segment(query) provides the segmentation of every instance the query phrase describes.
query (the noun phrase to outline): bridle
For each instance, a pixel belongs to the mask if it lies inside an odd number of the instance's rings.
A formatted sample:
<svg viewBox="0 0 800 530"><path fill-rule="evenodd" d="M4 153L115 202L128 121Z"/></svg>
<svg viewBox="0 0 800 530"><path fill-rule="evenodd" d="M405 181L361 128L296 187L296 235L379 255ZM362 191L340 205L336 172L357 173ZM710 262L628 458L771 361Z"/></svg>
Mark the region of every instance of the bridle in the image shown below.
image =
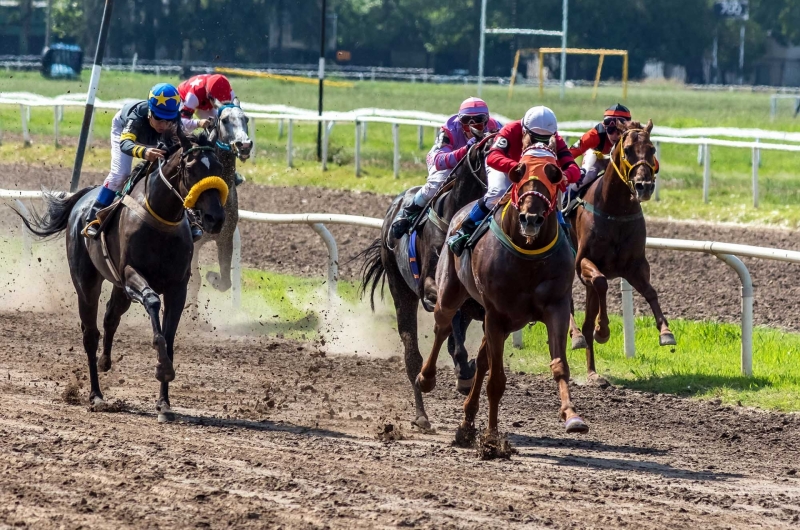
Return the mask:
<svg viewBox="0 0 800 530"><path fill-rule="evenodd" d="M512 189L511 203L515 209L519 210L519 205L523 199L529 196L534 196L539 198L545 202L547 209L544 214L545 218L551 214L555 209L558 204L554 197L556 185L551 185L535 175L530 175L526 180L522 181ZM517 195L517 191L526 183L535 180L542 182L554 196L548 197L539 191L533 190L527 191L521 194ZM557 155L549 147L542 144L537 144L527 148L522 154L522 158L530 151L534 150L541 151L545 151L557 160ZM551 186L554 190L550 190Z"/></svg>
<svg viewBox="0 0 800 530"><path fill-rule="evenodd" d="M624 130L615 148L620 152L620 162L618 167L614 160L613 152L609 158L609 162L621 179L629 189L632 195L636 195L634 184L630 178L631 173L637 166L645 166L650 169L654 182L656 178L655 164L650 164L645 158L632 164L630 163L625 154L624 147L624 142L628 135L633 132L646 132L642 128Z"/></svg>
<svg viewBox="0 0 800 530"><path fill-rule="evenodd" d="M185 197L172 185L164 174L163 169L164 161L159 159L158 168L159 177L165 185L187 209L192 209L203 192L213 188L219 191L222 204L226 204L228 193L228 188L224 180L217 176L208 176L195 183L188 191ZM210 146L194 146L181 153L180 160L176 173L183 182L187 169L185 161L188 155L194 152L213 152L214 148ZM163 218L156 213L149 204L148 195L148 187L149 179L146 179L144 196L145 208L155 219L164 224L174 226L182 222L184 216L183 211L179 221L170 221Z"/></svg>
<svg viewBox="0 0 800 530"><path fill-rule="evenodd" d="M233 153L236 157L239 157L239 152L238 147L234 144L233 146L224 143L219 140L219 129L221 126L221 117L222 113L225 109L232 108L240 108L240 107L232 103L221 105L221 106L217 108L217 118L214 125L215 129L217 129L217 138L215 142L216 147L223 151L229 152Z"/></svg>
<svg viewBox="0 0 800 530"><path fill-rule="evenodd" d="M479 174L482 168L481 156L476 156L477 163L474 166L470 156L473 150L483 148L488 142L492 138L497 134L493 133L482 138L482 139L471 146L466 155L466 164L472 177L479 183L484 190L488 189L488 184L483 182L480 178Z"/></svg>

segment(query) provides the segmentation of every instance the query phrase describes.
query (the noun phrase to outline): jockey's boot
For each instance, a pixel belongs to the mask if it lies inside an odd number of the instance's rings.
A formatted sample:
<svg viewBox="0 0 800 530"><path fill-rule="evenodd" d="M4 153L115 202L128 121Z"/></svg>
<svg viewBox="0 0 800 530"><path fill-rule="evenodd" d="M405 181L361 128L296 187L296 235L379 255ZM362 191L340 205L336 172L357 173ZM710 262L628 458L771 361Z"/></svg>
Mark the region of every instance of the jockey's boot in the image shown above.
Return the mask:
<svg viewBox="0 0 800 530"><path fill-rule="evenodd" d="M86 225L83 233L85 237L93 239L97 237L100 224L96 217L98 212L112 203L116 195L115 192L103 186L100 191L94 203L88 212L85 220Z"/></svg>
<svg viewBox="0 0 800 530"><path fill-rule="evenodd" d="M489 212L482 198L475 204L467 217L462 222L460 227L446 242L453 254L460 257L466 247L466 245L479 224L485 219Z"/></svg>
<svg viewBox="0 0 800 530"><path fill-rule="evenodd" d="M414 219L419 215L423 208L423 206L417 204L416 200L410 204L402 208L395 218L391 227L391 232L395 239L400 239L403 235L407 233Z"/></svg>
<svg viewBox="0 0 800 530"><path fill-rule="evenodd" d="M186 209L186 211L189 222L193 242L197 242L204 235L204 231L194 212L190 209Z"/></svg>
<svg viewBox="0 0 800 530"><path fill-rule="evenodd" d="M246 178L238 172L235 172L234 177L234 185L237 187L245 183L246 182Z"/></svg>

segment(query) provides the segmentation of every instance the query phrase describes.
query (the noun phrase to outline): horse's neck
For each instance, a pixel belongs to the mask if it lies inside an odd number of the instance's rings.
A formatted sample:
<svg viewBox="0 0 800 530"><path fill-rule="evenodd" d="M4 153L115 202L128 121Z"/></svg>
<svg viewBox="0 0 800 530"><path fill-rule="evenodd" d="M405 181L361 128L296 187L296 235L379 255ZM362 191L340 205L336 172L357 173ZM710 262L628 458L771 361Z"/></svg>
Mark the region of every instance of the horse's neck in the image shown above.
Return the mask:
<svg viewBox="0 0 800 530"><path fill-rule="evenodd" d="M222 173L221 178L228 184L229 188L233 185L236 168L236 156L230 151L217 148L216 153L218 159L222 165Z"/></svg>
<svg viewBox="0 0 800 530"><path fill-rule="evenodd" d="M454 176L455 179L453 188L445 200L443 211L444 217L449 220L460 209L470 202L478 199L484 195L485 191L479 182L479 176L469 174L471 170L468 165L468 159L459 168L459 174ZM484 169L479 170L484 172Z"/></svg>
<svg viewBox="0 0 800 530"><path fill-rule="evenodd" d="M184 209L183 204L173 192L167 186L160 177L158 168L147 177L146 199L149 205L157 215L163 218L171 221L179 219L183 216ZM177 180L176 175L169 176L165 174L167 178L177 191Z"/></svg>
<svg viewBox="0 0 800 530"><path fill-rule="evenodd" d="M629 187L623 180L617 169L622 170L620 163L619 157L615 155L615 151L612 151L611 158L615 164L608 163L603 177L600 181L600 193L595 195L595 205L604 213L624 215L637 213L642 210L638 202L634 199Z"/></svg>
<svg viewBox="0 0 800 530"><path fill-rule="evenodd" d="M557 217L554 212L547 216L544 223L537 236L529 243L528 238L520 234L519 211L511 205L506 210L505 216L501 215L505 206L499 207L495 215L495 220L501 223L502 230L511 240L516 245L526 250L536 250L544 247L553 241L557 234L558 226Z"/></svg>

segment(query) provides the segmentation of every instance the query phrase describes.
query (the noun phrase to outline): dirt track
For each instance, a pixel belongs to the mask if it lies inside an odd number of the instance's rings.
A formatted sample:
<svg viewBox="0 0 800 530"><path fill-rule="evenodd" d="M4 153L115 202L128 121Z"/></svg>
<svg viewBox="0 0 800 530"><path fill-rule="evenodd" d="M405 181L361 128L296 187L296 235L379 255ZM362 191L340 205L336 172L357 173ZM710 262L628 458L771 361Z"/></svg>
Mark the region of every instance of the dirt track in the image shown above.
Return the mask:
<svg viewBox="0 0 800 530"><path fill-rule="evenodd" d="M796 527L800 521L800 417L622 390L574 386L573 400L592 429L585 437L566 436L557 418L558 402L551 379L511 374L501 410L501 427L519 453L509 461L479 461L475 452L450 446L463 403L447 370L440 375L438 388L427 399L428 412L439 433L427 436L411 430L412 396L400 359L323 355L316 345L181 325L176 348L177 378L172 387L172 405L182 415L176 424L157 424L154 409L156 390L147 323L137 305L124 320L116 341L113 370L100 376L106 398L118 404L117 414L87 411L88 382L76 311L71 306L57 313L0 310L0 527L71 528L237 527L336 528L610 527L685 528ZM655 252L651 254L655 281L670 317L738 319L737 279L724 266L702 256ZM310 228L243 225L244 259L254 266L294 274L320 275L326 257ZM249 184L242 191L244 208L278 212L325 211L382 216L387 197L305 189L266 189ZM753 262L760 321L796 328L788 311L799 293L792 266ZM654 223L650 235L734 241L797 248L795 234ZM6 167L0 174L1 186L29 189L65 181L66 171ZM343 257L355 254L375 236L373 230L334 227ZM378 440L389 423L400 440ZM30 293L12 280L8 288ZM726 281L708 281L718 272ZM478 422L485 421L485 402Z"/></svg>
<svg viewBox="0 0 800 530"><path fill-rule="evenodd" d="M183 327L176 352L178 377L172 386L173 406L183 415L177 424L158 424L153 410L156 389L146 321L135 309L121 328L111 371L100 378L107 400L123 400L118 413L89 412L85 406L66 403L76 397L83 402L88 392L76 316L7 312L0 315L0 525L40 528L200 527L371 528L576 527L723 528L796 526L800 515L800 481L796 456L800 447L800 418L629 391L574 387L574 401L593 429L586 437L567 437L558 422L554 383L550 379L511 374L501 413L501 426L519 452L509 461L479 461L474 451L450 446L462 402L445 372L436 391L427 400L438 435L423 435L406 428L412 413L409 388L399 361L321 356L314 346L260 337L228 337ZM405 437L401 441L380 442L375 434L389 422ZM76 375L82 387L74 396L64 390L75 385Z"/></svg>

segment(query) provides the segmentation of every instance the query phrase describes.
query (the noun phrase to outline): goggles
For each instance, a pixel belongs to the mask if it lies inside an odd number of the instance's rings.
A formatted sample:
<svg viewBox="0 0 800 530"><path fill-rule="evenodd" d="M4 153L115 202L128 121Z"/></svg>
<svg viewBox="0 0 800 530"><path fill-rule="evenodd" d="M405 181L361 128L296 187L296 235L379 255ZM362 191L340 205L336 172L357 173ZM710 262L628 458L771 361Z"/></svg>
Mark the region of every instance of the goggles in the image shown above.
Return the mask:
<svg viewBox="0 0 800 530"><path fill-rule="evenodd" d="M468 115L460 116L459 120L462 125L479 125L484 126L489 120L489 116L481 114L482 115Z"/></svg>

